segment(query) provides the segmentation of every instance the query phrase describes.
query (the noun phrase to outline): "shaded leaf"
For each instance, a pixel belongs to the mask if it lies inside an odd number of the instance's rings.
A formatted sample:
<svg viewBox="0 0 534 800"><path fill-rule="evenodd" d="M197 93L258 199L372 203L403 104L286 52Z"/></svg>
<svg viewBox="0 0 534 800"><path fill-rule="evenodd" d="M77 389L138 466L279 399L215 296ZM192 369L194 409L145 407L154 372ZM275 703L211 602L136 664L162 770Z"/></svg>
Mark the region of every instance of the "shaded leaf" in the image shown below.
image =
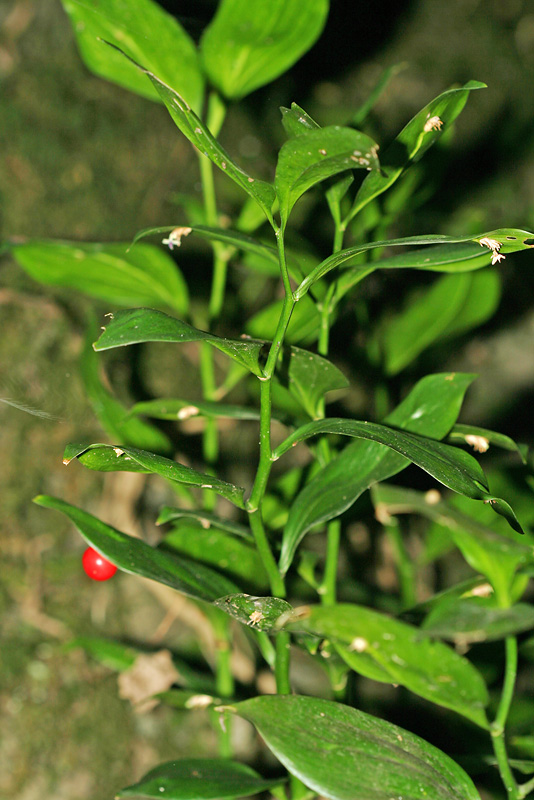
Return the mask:
<svg viewBox="0 0 534 800"><path fill-rule="evenodd" d="M352 285L356 282L354 273L382 268L411 268L434 271L451 272L468 271L482 267L490 263L491 251L478 251L470 243L488 239L498 241L501 245L499 252L503 254L514 252L534 247L534 234L527 231L507 228L483 233L473 236L455 237L444 235L416 236L358 244L340 251L330 256L313 269L294 292L294 296L297 300L305 294L315 282L332 270L344 264L362 253L378 248L394 246L441 245L444 247L429 249L425 256L425 250L416 250L403 257L399 256L378 261L371 266L366 264L358 267L340 278L342 284L344 279ZM464 245L456 251L450 246L456 244Z"/></svg>
<svg viewBox="0 0 534 800"><path fill-rule="evenodd" d="M327 392L347 388L348 381L341 371L331 362L321 356L305 350L292 346L284 349L281 363L278 368L277 375L282 385L286 386L302 406L310 417L315 418L321 415L321 402Z"/></svg>
<svg viewBox="0 0 534 800"><path fill-rule="evenodd" d="M369 137L353 129L335 126L312 130L288 140L282 147L279 153L275 178L275 187L280 206L281 221L283 227L293 207L302 194L320 181L347 170L358 169L376 170L379 166L376 143Z"/></svg>
<svg viewBox="0 0 534 800"><path fill-rule="evenodd" d="M381 613L361 606L344 604L330 606L307 606L294 611L293 616L288 615L284 627L290 630L304 631L333 641L340 655L354 670L373 679L402 685L432 702L456 711L484 728L488 727L484 708L490 700L482 677L469 661L441 642L434 642L421 637L419 629Z"/></svg>
<svg viewBox="0 0 534 800"><path fill-rule="evenodd" d="M320 328L321 318L315 302L309 297L304 297L295 307L288 325L284 339L287 344L294 343L312 342L317 339ZM248 334L257 339L273 340L281 314L284 300L277 300L263 308L247 321L245 328Z"/></svg>
<svg viewBox="0 0 534 800"><path fill-rule="evenodd" d="M534 606L523 603L518 603L510 608L500 608L488 605L487 601L476 598L468 599L449 599L433 608L420 627L428 636L449 639L461 644L498 640L534 628Z"/></svg>
<svg viewBox="0 0 534 800"><path fill-rule="evenodd" d="M401 455L374 442L358 440L350 444L305 486L293 503L283 537L280 567L285 574L290 565L299 542L310 528L335 517L347 510L370 485L402 471L408 463ZM427 375L419 381L405 399L384 421L390 425L429 437L439 439L445 436L458 417L465 392L475 376L463 373Z"/></svg>
<svg viewBox="0 0 534 800"><path fill-rule="evenodd" d="M410 163L418 161L429 148L446 131L462 110L468 98L470 91L487 87L482 82L470 81L460 88L450 89L442 93L418 112L402 130L393 142L385 151L381 159L381 170L375 174L369 175L360 188L345 222L345 224L357 214L366 204L389 188L400 176Z"/></svg>
<svg viewBox="0 0 534 800"><path fill-rule="evenodd" d="M75 525L88 544L123 571L156 581L171 587L184 594L207 602L211 602L222 595L236 589L230 581L209 568L186 559L176 557L150 546L141 540L128 535L105 523L88 513L62 500L44 495L40 495L33 500L39 505L59 511L66 515Z"/></svg>
<svg viewBox="0 0 534 800"><path fill-rule="evenodd" d="M63 463L68 464L75 458L90 469L103 472L114 471L142 472L158 475L168 480L214 491L229 500L240 508L244 508L244 489L208 474L199 472L170 459L137 448L98 443L87 445L72 443L65 448Z"/></svg>
<svg viewBox="0 0 534 800"><path fill-rule="evenodd" d="M83 636L72 639L65 647L66 650L81 648L104 666L115 671L122 671L130 668L134 663L138 653L134 648L124 645L117 641L95 636Z"/></svg>
<svg viewBox="0 0 534 800"><path fill-rule="evenodd" d="M253 723L269 748L291 773L321 796L338 800L388 800L402 796L405 800L426 797L430 800L481 800L468 775L444 753L413 734L392 724L345 705L311 697L279 695L256 697L237 704L229 709Z"/></svg>
<svg viewBox="0 0 534 800"><path fill-rule="evenodd" d="M86 394L100 423L106 432L113 438L132 446L168 454L173 450L170 440L155 427L143 421L130 416L128 410L104 386L100 377L100 362L91 345L97 332L95 325L90 325L86 334L84 346L80 360L80 370Z"/></svg>
<svg viewBox="0 0 534 800"><path fill-rule="evenodd" d="M128 56L123 50L108 42L110 46L119 52L149 78L168 110L171 117L179 129L194 146L224 172L260 205L268 219L272 220L271 210L275 197L275 190L270 184L250 176L235 163L195 113L185 99L173 88L151 71Z"/></svg>
<svg viewBox="0 0 534 800"><path fill-rule="evenodd" d="M207 708L220 703L221 699L208 694L202 694L192 691L172 688L166 691L158 693L154 697L164 704L177 709L190 710L199 710Z"/></svg>
<svg viewBox="0 0 534 800"><path fill-rule="evenodd" d="M501 274L495 269L485 269L469 273L470 284L467 296L461 308L441 335L440 339L448 339L452 337L461 335L487 321L493 314L497 308L501 297Z"/></svg>
<svg viewBox="0 0 534 800"><path fill-rule="evenodd" d="M195 328L180 320L153 309L143 308L115 313L94 346L97 351L144 342L175 342L206 341L259 377L263 375L260 356L265 343L248 339L240 340L224 339Z"/></svg>
<svg viewBox="0 0 534 800"><path fill-rule="evenodd" d="M206 530L200 525L183 523L166 534L163 541L165 546L198 562L205 563L238 580L240 585L256 587L260 589L266 589L269 585L269 581L261 560L255 547L213 526Z"/></svg>
<svg viewBox="0 0 534 800"><path fill-rule="evenodd" d="M484 452L492 445L518 454L524 464L527 464L527 456L529 449L527 445L517 443L510 437L504 434L476 426L461 424L455 424L449 434L448 441L455 444L458 443L466 444L472 447L475 451Z"/></svg>
<svg viewBox="0 0 534 800"><path fill-rule="evenodd" d="M390 82L392 78L405 69L408 65L406 62L392 65L384 70L381 75L375 86L364 102L351 117L351 124L356 127L360 125L364 122L375 105Z"/></svg>
<svg viewBox="0 0 534 800"><path fill-rule="evenodd" d="M257 597L246 594L230 594L215 601L214 605L221 609L240 622L257 630L263 631L272 630L282 615L293 609L285 600L275 597Z"/></svg>
<svg viewBox="0 0 534 800"><path fill-rule="evenodd" d="M238 523L228 520L222 518L203 510L185 509L180 509L168 506L165 506L161 508L156 524L160 525L177 520L186 518L197 519L208 528L212 525L236 536L254 541L253 536L249 528Z"/></svg>
<svg viewBox="0 0 534 800"><path fill-rule="evenodd" d="M309 0L304 4L299 0L255 0L252 4L246 0L221 0L213 19L203 33L200 46L204 68L211 82L228 98L237 99L274 80L292 66L317 40L325 24L329 6L328 0Z"/></svg>
<svg viewBox="0 0 534 800"><path fill-rule="evenodd" d="M120 791L116 798L129 797L158 798L163 796L169 800L221 800L225 798L237 798L256 794L267 790L273 786L280 784L280 780L265 780L249 766L227 759L183 759L162 764L150 771L137 783Z"/></svg>
<svg viewBox="0 0 534 800"><path fill-rule="evenodd" d="M129 55L140 60L183 95L194 108L201 109L204 90L204 81L195 44L174 16L169 15L158 3L148 0L107 0L97 3L84 0L61 0L71 21L81 55L87 66L95 73L151 100L160 100L159 96L146 79L117 53L104 46L99 39L104 39L127 50Z"/></svg>
<svg viewBox="0 0 534 800"><path fill-rule="evenodd" d="M180 313L186 313L188 306L188 292L184 279L170 256L154 245L143 244L134 251L127 252L128 244L94 244L54 241L31 241L24 244L12 245L11 250L18 264L34 279L45 284L72 288L107 302L124 306L138 305L147 303L159 307L167 307Z"/></svg>
<svg viewBox="0 0 534 800"><path fill-rule="evenodd" d="M227 418L243 420L259 420L259 410L235 405L224 404L213 401L195 401L194 403L176 398L161 398L137 403L130 409L129 414L133 415L137 414L163 420L180 421L186 420L192 417L201 416L212 418Z"/></svg>

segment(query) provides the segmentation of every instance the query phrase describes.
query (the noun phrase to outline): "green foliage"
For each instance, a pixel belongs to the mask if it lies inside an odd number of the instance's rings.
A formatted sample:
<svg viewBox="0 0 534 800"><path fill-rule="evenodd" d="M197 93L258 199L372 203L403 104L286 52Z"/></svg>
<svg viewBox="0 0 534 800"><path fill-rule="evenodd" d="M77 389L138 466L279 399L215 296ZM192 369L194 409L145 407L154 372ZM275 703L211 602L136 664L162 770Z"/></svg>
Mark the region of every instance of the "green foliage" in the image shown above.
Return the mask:
<svg viewBox="0 0 534 800"><path fill-rule="evenodd" d="M416 216L415 190L424 172L409 171L453 124L472 92L485 86L475 80L441 93L412 118L388 147L358 129L399 67L387 68L367 102L324 128L296 103L281 109L285 139L272 166L272 183L245 172L219 140L228 100L237 100L281 75L314 44L326 23L328 0L221 0L197 47L176 20L151 0L63 0L86 65L102 77L165 105L177 129L197 150L204 207L193 197L180 199L188 223L132 231L133 245L34 241L7 243L4 248L35 281L88 295L113 306L99 335L90 321L80 365L86 395L111 442L67 444L63 459L100 472L135 472L157 477L164 502L156 524L168 525L156 546L124 533L66 501L42 493L34 502L67 516L88 544L123 571L163 584L191 598L212 626L218 647L211 677L182 670L184 688L158 692L157 699L182 712L221 701L220 757L163 763L115 796L191 800L244 797L270 790L275 797L380 800L475 800L480 796L467 772L438 747L382 718L403 712L407 727L417 728L415 694L441 727L466 740L473 724L495 756L473 751L473 775L496 763L510 800L522 800L533 787L519 783L512 770L529 774L530 762L508 758L506 738L517 670L517 636L534 628L534 609L523 596L534 569L528 484L533 461L528 447L501 433L458 420L466 391L476 376L447 370L440 350L492 318L500 298L499 264L506 255L534 247L534 234L508 226L480 233L402 235L403 211ZM198 393L184 383L177 396L147 397L132 380L130 408L117 399L105 380L97 353L125 348L157 353L181 343L198 378ZM272 780L233 759L232 715L250 720L279 764ZM399 591L377 587L349 547L356 517L377 550L388 541ZM235 683L230 654L233 642L247 638L256 673L272 669L278 694L250 697L250 688ZM290 666L296 647L325 671L335 701L295 694ZM109 668L122 672L134 666L137 650L101 637L79 637L73 641ZM424 603L419 602L419 571L450 553L463 561L468 580L441 587L435 576ZM505 466L485 471L465 444L482 453L490 444L507 452L528 479L517 489ZM505 640L503 685L484 654L460 648ZM203 296L195 270L209 270L197 249L188 263L190 241L210 250L213 265L210 297ZM390 686L375 717L357 708L367 702L362 680ZM183 273L168 252L141 239L162 235L171 251L184 245ZM231 219L222 224L217 196L224 191L224 174L234 182L225 206ZM403 270L394 298L386 282L391 270ZM444 273L438 277L417 284L417 271ZM440 366L424 375L424 360L430 353ZM191 423L201 445L184 446ZM388 700L398 686L409 690L394 703ZM371 503L355 503L371 488ZM381 278L370 292L365 277ZM397 484L384 483L410 467ZM238 432L229 444L227 428Z"/></svg>

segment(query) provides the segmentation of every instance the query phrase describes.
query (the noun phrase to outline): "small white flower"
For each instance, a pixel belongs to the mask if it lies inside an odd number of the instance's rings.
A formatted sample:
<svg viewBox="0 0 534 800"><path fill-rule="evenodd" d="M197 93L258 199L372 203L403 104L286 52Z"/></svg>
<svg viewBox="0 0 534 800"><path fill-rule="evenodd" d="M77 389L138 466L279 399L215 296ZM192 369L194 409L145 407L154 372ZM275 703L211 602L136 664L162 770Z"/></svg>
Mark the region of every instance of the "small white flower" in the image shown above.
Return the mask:
<svg viewBox="0 0 534 800"><path fill-rule="evenodd" d="M465 440L468 445L472 446L475 452L484 453L489 449L489 440L485 437L477 435L472 434L468 434L465 436Z"/></svg>
<svg viewBox="0 0 534 800"><path fill-rule="evenodd" d="M488 247L488 248L493 251L499 252L502 243L497 240L486 237L479 240L479 245Z"/></svg>
<svg viewBox="0 0 534 800"><path fill-rule="evenodd" d="M492 262L491 260L492 265L494 265L505 259L505 255L494 251L492 254Z"/></svg>
<svg viewBox="0 0 534 800"><path fill-rule="evenodd" d="M169 237L162 240L163 244L168 246L170 250L174 250L174 246L180 247L182 237L190 234L192 229L189 227L177 227L170 232Z"/></svg>
<svg viewBox="0 0 534 800"><path fill-rule="evenodd" d="M252 625L257 624L263 620L264 616L262 612L258 610L254 610L249 616L249 620Z"/></svg>
<svg viewBox="0 0 534 800"><path fill-rule="evenodd" d="M424 133L429 132L435 130L441 130L443 123L439 116L433 116L428 118L424 126Z"/></svg>

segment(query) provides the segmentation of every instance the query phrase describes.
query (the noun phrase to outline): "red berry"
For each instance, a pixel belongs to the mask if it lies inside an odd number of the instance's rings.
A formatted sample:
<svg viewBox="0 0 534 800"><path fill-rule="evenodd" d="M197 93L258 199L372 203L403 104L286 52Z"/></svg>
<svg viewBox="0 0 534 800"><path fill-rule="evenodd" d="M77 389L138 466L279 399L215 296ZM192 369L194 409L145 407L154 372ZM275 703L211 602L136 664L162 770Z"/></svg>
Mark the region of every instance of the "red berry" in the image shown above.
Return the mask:
<svg viewBox="0 0 534 800"><path fill-rule="evenodd" d="M85 550L82 559L83 568L86 573L92 580L103 581L110 579L117 571L117 567L92 548L90 547Z"/></svg>

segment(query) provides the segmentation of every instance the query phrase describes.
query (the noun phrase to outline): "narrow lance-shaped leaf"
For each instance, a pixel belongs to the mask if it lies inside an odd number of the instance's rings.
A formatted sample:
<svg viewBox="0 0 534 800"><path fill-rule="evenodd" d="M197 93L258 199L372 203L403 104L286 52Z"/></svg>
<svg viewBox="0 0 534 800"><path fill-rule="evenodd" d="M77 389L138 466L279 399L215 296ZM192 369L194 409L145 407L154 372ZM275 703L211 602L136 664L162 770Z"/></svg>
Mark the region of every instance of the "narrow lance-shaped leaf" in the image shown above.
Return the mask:
<svg viewBox="0 0 534 800"><path fill-rule="evenodd" d="M140 797L148 799L164 797L168 800L227 800L258 794L280 784L280 780L265 780L250 767L241 763L227 759L184 759L164 763L148 772L139 782L122 790L117 794L116 798Z"/></svg>
<svg viewBox="0 0 534 800"><path fill-rule="evenodd" d="M381 75L374 88L368 97L351 117L350 121L352 125L358 127L364 122L375 105L378 101L392 79L409 65L405 62L392 65L384 70Z"/></svg>
<svg viewBox="0 0 534 800"><path fill-rule="evenodd" d="M434 607L422 624L420 632L432 637L449 639L462 646L471 643L499 640L534 628L534 606L524 603L518 603L510 608L500 608L488 605L487 600L480 598L463 599L454 597Z"/></svg>
<svg viewBox="0 0 534 800"><path fill-rule="evenodd" d="M527 445L517 443L510 437L504 434L484 428L476 426L464 424L455 424L449 434L448 441L453 444L466 444L472 447L475 451L483 453L487 451L491 445L510 451L517 453L524 464L527 464L527 456L529 449Z"/></svg>
<svg viewBox="0 0 534 800"><path fill-rule="evenodd" d="M312 47L322 31L328 14L329 2L325 0L273 0L221 0L214 18L205 30L201 40L201 54L205 71L212 83L228 98L237 99L270 82L285 72L306 52Z"/></svg>
<svg viewBox="0 0 534 800"><path fill-rule="evenodd" d="M276 695L256 697L226 708L254 724L267 746L289 771L319 795L334 800L389 800L400 797L410 800L425 797L431 800L481 800L469 776L444 753L413 734L388 722L339 703L305 696Z"/></svg>
<svg viewBox="0 0 534 800"><path fill-rule="evenodd" d="M352 669L371 679L403 685L415 694L459 713L484 728L488 727L484 708L490 699L482 676L470 662L445 644L422 638L418 628L366 607L348 604L338 604L331 606L306 606L296 610L279 621L284 629L307 632L332 641L341 656Z"/></svg>
<svg viewBox="0 0 534 800"><path fill-rule="evenodd" d="M229 500L240 508L244 508L244 489L220 479L197 471L165 457L146 451L131 447L97 443L88 445L73 444L66 445L63 464L69 464L75 457L90 469L101 471L126 471L156 474L168 480L212 490Z"/></svg>
<svg viewBox="0 0 534 800"><path fill-rule="evenodd" d="M290 109L283 107L280 108L282 116L282 123L286 134L290 137L295 137L319 129L321 126L314 120L297 104L293 102Z"/></svg>
<svg viewBox="0 0 534 800"><path fill-rule="evenodd" d="M249 528L236 522L222 518L204 510L187 509L183 509L167 506L163 506L160 511L156 524L160 525L186 518L195 519L199 520L204 527L208 528L214 526L236 536L250 540L254 538Z"/></svg>
<svg viewBox="0 0 534 800"><path fill-rule="evenodd" d="M452 123L461 112L467 101L470 91L487 87L482 82L470 81L460 88L447 90L434 99L414 116L385 151L381 159L381 171L368 176L360 188L352 207L345 221L345 225L370 201L385 191L395 182L410 163L418 160Z"/></svg>
<svg viewBox="0 0 534 800"><path fill-rule="evenodd" d="M356 245L333 254L318 265L302 282L293 294L296 301L305 294L315 282L331 271L364 252L375 249L393 246L448 245L476 242L489 248L493 263L505 254L534 247L534 233L517 229L505 228L470 236L457 237L442 235L415 236ZM486 265L476 259L476 250L471 247L464 252L462 268L458 270L456 266L462 259L462 252L458 260L452 250L441 251L436 259L432 260L432 250L428 254L426 262L422 251L417 251L413 254L408 254L403 261L401 257L389 259L373 264L373 268L412 268L436 271L466 271ZM363 265L359 270L369 270L369 265Z"/></svg>
<svg viewBox="0 0 534 800"><path fill-rule="evenodd" d="M374 141L367 136L353 129L336 126L331 126L309 131L302 135L293 137L284 144L279 152L275 180L275 187L280 206L280 214L283 227L297 200L310 188L317 183L327 178L350 169L377 169L379 165L377 154L378 147Z"/></svg>
<svg viewBox="0 0 534 800"><path fill-rule="evenodd" d="M259 204L268 219L272 222L272 215L271 211L275 196L274 188L270 184L250 176L236 164L203 123L183 97L173 88L161 79L154 73L132 59L120 49L108 43L132 62L142 73L146 74L162 99L176 125L191 143L225 173Z"/></svg>
<svg viewBox="0 0 534 800"><path fill-rule="evenodd" d="M293 502L284 532L279 568L285 573L290 566L297 547L305 533L317 524L325 522L347 510L369 486L376 482L384 480L404 469L408 463L400 454L369 440L355 440L327 465L306 485ZM457 419L466 390L476 376L463 373L427 375L419 381L401 404L384 420L386 424L435 439L443 438Z"/></svg>
<svg viewBox="0 0 534 800"><path fill-rule="evenodd" d="M183 95L191 106L197 110L201 108L204 91L204 81L195 44L174 16L170 15L157 3L150 0L108 0L96 3L85 0L62 0L64 8L70 18L82 57L89 69L101 77L112 81L127 89L150 99L160 101L160 97L144 76L115 51L104 47L99 39L104 39L127 50L129 55L140 60Z"/></svg>
<svg viewBox="0 0 534 800"><path fill-rule="evenodd" d="M171 587L187 595L210 603L221 595L236 590L232 582L205 566L186 559L176 557L148 545L140 539L128 535L107 524L90 514L60 499L40 494L34 501L39 505L62 512L74 523L88 544L123 571L153 580Z"/></svg>
<svg viewBox="0 0 534 800"><path fill-rule="evenodd" d="M287 387L293 396L299 401L310 417L315 418L320 415L321 401L329 391L343 389L348 386L348 381L341 371L331 362L321 356L303 349L292 346L284 349L281 362L278 367L277 376L282 384Z"/></svg>
<svg viewBox="0 0 534 800"><path fill-rule="evenodd" d="M236 405L224 404L213 401L191 401L175 398L163 398L154 400L138 402L130 410L130 415L142 415L158 419L176 421L183 421L195 417L224 418L243 420L260 420L259 410Z"/></svg>
<svg viewBox="0 0 534 800"><path fill-rule="evenodd" d="M240 340L224 339L192 327L186 323L156 310L146 308L119 312L113 315L94 347L97 351L144 342L175 342L206 341L246 368L258 377L263 375L260 356L265 343L248 339Z"/></svg>
<svg viewBox="0 0 534 800"><path fill-rule="evenodd" d="M44 284L68 287L113 304L124 306L148 304L158 307L166 307L180 313L186 313L188 306L188 293L186 283L170 256L154 245L143 244L134 251L128 251L128 245L119 243L107 244L93 244L59 241L30 241L26 243L12 245L11 250L18 264L34 279Z"/></svg>

